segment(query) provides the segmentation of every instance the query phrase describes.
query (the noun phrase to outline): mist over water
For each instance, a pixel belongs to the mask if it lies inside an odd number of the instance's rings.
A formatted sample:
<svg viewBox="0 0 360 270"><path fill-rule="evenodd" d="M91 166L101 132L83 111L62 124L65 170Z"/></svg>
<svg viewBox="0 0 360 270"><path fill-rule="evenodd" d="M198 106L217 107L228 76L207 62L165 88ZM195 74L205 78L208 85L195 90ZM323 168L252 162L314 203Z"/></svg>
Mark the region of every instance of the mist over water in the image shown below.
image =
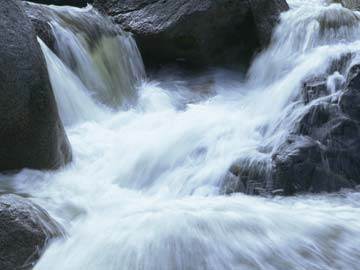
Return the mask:
<svg viewBox="0 0 360 270"><path fill-rule="evenodd" d="M141 58L132 37L113 26L89 7L84 10L66 7L44 7L44 12L50 13L57 44L56 55L40 39L61 116L74 152L74 162L58 172L44 172L25 170L14 176L4 180L3 186L15 192L28 195L47 210L66 229L67 237L52 244L37 265L35 270L281 270L360 270L360 193L345 191L334 195L299 196L291 198L264 198L241 195L221 196L221 186L229 168L236 160L262 164L265 170L270 165L272 153L311 104L305 106L300 100L300 93L304 80L325 74L334 61L352 52L351 63L357 63L360 46L359 13L325 1L309 1L291 0L291 11L284 13L269 48L257 56L248 74L239 74L225 70L210 70L192 78L175 76L169 71L155 79L146 79ZM329 95L337 95L336 80L344 79L348 73L346 68L333 75L329 83ZM95 21L98 29L91 28L89 21Z"/></svg>

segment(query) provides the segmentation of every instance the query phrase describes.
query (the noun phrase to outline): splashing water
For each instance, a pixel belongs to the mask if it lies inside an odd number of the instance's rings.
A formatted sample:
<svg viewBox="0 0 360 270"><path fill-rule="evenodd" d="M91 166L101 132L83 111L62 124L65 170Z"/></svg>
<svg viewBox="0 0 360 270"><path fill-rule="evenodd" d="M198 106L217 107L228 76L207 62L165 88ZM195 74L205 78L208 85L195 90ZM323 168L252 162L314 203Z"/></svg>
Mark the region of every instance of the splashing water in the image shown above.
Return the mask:
<svg viewBox="0 0 360 270"><path fill-rule="evenodd" d="M256 58L246 79L226 71L211 71L199 77L187 80L145 81L138 88L135 83L143 78L141 64L128 65L134 60L133 50L121 50L128 44L133 44L131 37L117 38L111 42L119 57L128 61L116 61L120 68L108 69L106 77L102 75L103 64L108 61L106 45L95 58L85 45L92 43L78 37L86 33L86 21L74 31L74 16L66 15L67 24L59 23L59 15L54 15L53 24L58 43L69 46L57 56L41 43L63 121L67 124L67 130L74 152L74 162L59 172L42 172L26 170L6 180L14 192L30 194L35 201L47 209L67 230L67 238L53 243L36 266L36 270L237 270L359 270L360 248L360 193L355 193L287 198L257 198L240 195L227 197L219 195L223 179L232 163L239 158L251 162L261 162L268 166L273 151L288 134L296 121L309 107L298 101L303 80L325 74L334 61L349 53L354 55L352 62L358 61L357 54L360 50L359 13L344 8L337 4L329 5L322 1L291 0L291 10L282 15L281 23L276 30L270 47ZM130 109L117 111L108 109L99 92L115 96L117 82L110 79L116 77L115 73L134 78L131 87L120 87L138 98ZM101 77L102 87L91 82L93 72ZM336 89L329 78L329 94L336 95ZM83 12L76 9L62 8L64 12L74 13ZM345 76L340 69L333 77Z"/></svg>

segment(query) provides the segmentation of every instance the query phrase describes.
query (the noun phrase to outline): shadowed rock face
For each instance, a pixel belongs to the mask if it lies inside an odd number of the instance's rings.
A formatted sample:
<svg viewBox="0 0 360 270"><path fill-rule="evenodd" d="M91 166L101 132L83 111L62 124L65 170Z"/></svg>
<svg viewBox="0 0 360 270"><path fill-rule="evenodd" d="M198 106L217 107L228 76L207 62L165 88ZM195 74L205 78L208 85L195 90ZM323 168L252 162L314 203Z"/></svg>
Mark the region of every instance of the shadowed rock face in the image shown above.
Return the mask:
<svg viewBox="0 0 360 270"><path fill-rule="evenodd" d="M35 263L39 258L47 244L52 238L61 236L62 232L61 228L49 216L44 210L34 204L30 200L14 195L1 195L0 200L0 270L25 270L32 269Z"/></svg>
<svg viewBox="0 0 360 270"><path fill-rule="evenodd" d="M37 169L54 169L63 165L71 160L71 150L61 121L59 117L57 107L50 83L44 58L34 32L32 24L29 19L25 16L21 2L16 0L0 1L0 131L0 171L18 170L25 167Z"/></svg>
<svg viewBox="0 0 360 270"><path fill-rule="evenodd" d="M198 66L215 64L228 65L242 63L248 63L255 51L260 49L267 45L271 37L271 32L279 17L280 12L289 9L285 0L254 0L250 1L244 0L235 1L229 0L175 0L164 1L156 0L127 0L123 1L105 0L94 0L94 6L110 16L126 30L134 34L146 63L150 66L177 62Z"/></svg>

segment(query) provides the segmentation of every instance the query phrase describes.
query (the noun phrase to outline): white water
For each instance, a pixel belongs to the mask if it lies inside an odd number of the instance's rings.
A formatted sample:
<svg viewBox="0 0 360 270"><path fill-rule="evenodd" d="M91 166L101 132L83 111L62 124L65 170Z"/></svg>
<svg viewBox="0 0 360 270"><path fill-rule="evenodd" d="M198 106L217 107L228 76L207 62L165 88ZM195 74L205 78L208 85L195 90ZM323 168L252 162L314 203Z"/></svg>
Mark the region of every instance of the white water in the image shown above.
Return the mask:
<svg viewBox="0 0 360 270"><path fill-rule="evenodd" d="M65 57L60 55L61 60L42 44L61 115L67 127L67 131L74 153L74 162L59 172L41 172L25 170L11 179L11 188L17 192L29 194L66 228L67 238L52 244L37 265L35 270L324 270L360 270L360 194L346 192L334 195L304 196L289 198L257 198L239 194L229 197L218 195L226 171L234 161L240 159L250 163L260 161L268 167L273 151L288 133L295 120L307 109L298 100L303 79L324 74L332 61L345 53L357 53L360 48L358 14L336 5L325 6L321 1L292 0L291 11L284 14L269 49L257 57L247 78L227 71L211 71L197 78L180 81L169 76L165 81L145 81L135 90L136 102L129 110L114 111L106 108L103 101L89 87L87 73L81 73L82 69L96 70L98 62L86 63L76 59L79 68L71 71ZM127 69L122 66L111 70L108 74L128 72L125 76L136 77L142 68ZM74 46L73 52L88 56L88 51ZM67 33L57 33L59 40L74 30L66 29ZM337 87L330 87L329 94L337 95ZM127 92L120 92L119 99L127 98ZM139 61L131 49L132 60ZM105 86L105 93L113 87ZM332 25L331 20L335 20L336 30ZM334 74L333 79L342 75ZM334 85L329 78L329 86Z"/></svg>

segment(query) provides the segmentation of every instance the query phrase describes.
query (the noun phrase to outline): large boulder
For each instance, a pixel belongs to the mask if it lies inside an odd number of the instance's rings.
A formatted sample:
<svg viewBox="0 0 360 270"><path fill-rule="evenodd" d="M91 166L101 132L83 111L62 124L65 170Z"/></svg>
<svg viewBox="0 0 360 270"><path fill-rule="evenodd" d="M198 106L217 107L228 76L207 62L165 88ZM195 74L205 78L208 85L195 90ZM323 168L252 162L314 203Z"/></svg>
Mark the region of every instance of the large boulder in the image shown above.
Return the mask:
<svg viewBox="0 0 360 270"><path fill-rule="evenodd" d="M32 24L25 14L21 2L17 0L0 1L0 122L0 171L18 170L25 167L37 169L54 169L63 165L71 160L71 150L59 115L49 79L45 61L36 37Z"/></svg>
<svg viewBox="0 0 360 270"><path fill-rule="evenodd" d="M152 66L160 64L179 62L196 66L218 64L222 65L243 63L247 64L254 53L267 45L270 41L272 32L281 12L287 10L288 6L285 0L172 0L168 1L156 0L126 0L122 1L108 0L94 0L94 6L106 14L111 16L115 22L122 26L122 28L134 34L146 64Z"/></svg>
<svg viewBox="0 0 360 270"><path fill-rule="evenodd" d="M50 218L46 211L37 206L27 199L14 195L2 195L0 198L0 270L24 270L33 269L34 265L39 258L46 247L50 240L63 234L60 226Z"/></svg>

